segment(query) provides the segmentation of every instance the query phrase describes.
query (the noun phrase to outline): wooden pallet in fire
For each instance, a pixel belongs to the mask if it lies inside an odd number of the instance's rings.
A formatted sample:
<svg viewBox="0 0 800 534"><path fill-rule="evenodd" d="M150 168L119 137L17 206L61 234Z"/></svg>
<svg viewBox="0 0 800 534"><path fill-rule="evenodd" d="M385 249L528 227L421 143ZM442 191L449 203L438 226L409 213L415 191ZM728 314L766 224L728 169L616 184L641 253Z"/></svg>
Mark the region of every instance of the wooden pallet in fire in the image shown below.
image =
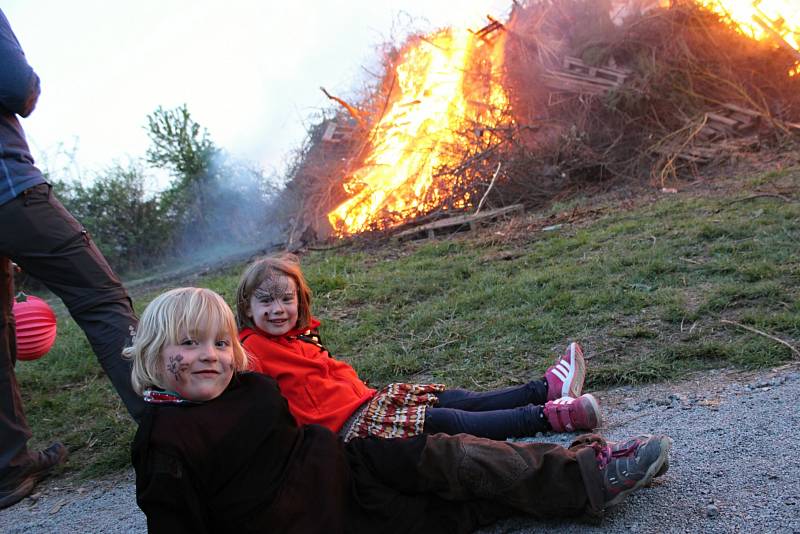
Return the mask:
<svg viewBox="0 0 800 534"><path fill-rule="evenodd" d="M762 115L756 111L750 110L734 104L726 103L716 109L705 113L703 125L692 139L682 143L678 141L656 146L653 150L658 153L673 159L680 159L696 163L708 163L723 157L727 157L741 151L747 151L759 145L757 130L762 121ZM690 122L685 126L693 130L696 126Z"/></svg>
<svg viewBox="0 0 800 534"><path fill-rule="evenodd" d="M706 121L703 127L698 133L698 137L703 140L713 140L725 137L741 137L750 133L758 126L761 118L760 114L754 111L732 104L726 103L718 110L705 113Z"/></svg>
<svg viewBox="0 0 800 534"><path fill-rule="evenodd" d="M460 231L469 230L474 231L482 225L503 218L523 214L524 208L521 203L497 209L484 211L474 214L463 214L439 220L400 232L393 237L401 241L424 238L433 238L437 235L454 233Z"/></svg>
<svg viewBox="0 0 800 534"><path fill-rule="evenodd" d="M505 29L505 27L502 23L490 16L486 16L490 22L485 26L479 30L474 32L470 29L469 31L479 38L488 43L490 43L491 38L494 33Z"/></svg>
<svg viewBox="0 0 800 534"><path fill-rule="evenodd" d="M323 132L322 141L330 143L347 143L352 142L353 137L357 129L355 124L351 122L333 119L328 121Z"/></svg>
<svg viewBox="0 0 800 534"><path fill-rule="evenodd" d="M713 161L731 157L742 152L751 151L758 148L759 142L757 135L745 136L747 137L722 139L715 141L697 141L681 146L670 144L659 146L653 149L655 152L674 160L678 159L698 164L706 164Z"/></svg>
<svg viewBox="0 0 800 534"><path fill-rule="evenodd" d="M610 90L621 86L630 75L630 71L611 66L599 67L588 65L579 58L565 57L561 68L548 70L543 77L546 86L553 91L583 94L602 94Z"/></svg>

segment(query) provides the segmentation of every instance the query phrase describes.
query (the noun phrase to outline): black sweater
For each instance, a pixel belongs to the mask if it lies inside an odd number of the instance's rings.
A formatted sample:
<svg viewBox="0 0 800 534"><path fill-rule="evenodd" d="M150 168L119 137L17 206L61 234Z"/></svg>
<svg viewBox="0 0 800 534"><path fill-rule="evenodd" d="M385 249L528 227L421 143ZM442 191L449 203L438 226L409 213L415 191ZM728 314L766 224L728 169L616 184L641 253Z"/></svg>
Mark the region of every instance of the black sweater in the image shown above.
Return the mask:
<svg viewBox="0 0 800 534"><path fill-rule="evenodd" d="M377 534L416 532L469 532L492 513L486 502L448 502L415 486L417 462L427 436L403 440L354 440L345 445L331 431L318 425L297 426L274 380L258 373L236 374L227 390L218 398L199 405L152 405L142 421L134 441L132 457L136 472L137 501L147 517L149 531L176 534L183 532L284 532L304 534L350 532Z"/></svg>

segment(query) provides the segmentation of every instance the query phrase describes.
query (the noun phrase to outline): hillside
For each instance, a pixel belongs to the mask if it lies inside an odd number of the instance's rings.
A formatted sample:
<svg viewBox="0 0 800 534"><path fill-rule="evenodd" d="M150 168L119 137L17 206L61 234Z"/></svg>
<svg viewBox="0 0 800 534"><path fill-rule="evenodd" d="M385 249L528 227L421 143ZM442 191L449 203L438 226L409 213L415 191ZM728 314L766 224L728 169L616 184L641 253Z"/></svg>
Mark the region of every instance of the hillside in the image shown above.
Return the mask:
<svg viewBox="0 0 800 534"><path fill-rule="evenodd" d="M731 366L744 369L772 367L797 357L800 334L800 307L796 245L800 237L800 170L796 165L786 170L689 184L678 194L626 191L587 195L478 230L429 240L403 242L347 241L330 250L311 250L303 254L303 263L315 296L315 313L323 320L322 339L331 350L351 362L374 386L394 381L442 381L453 386L485 389L518 383L540 374L569 340L580 340L589 358L588 389L674 380L696 370ZM17 370L36 446L61 438L73 452L61 476L89 478L126 469L133 428L75 323L61 315L57 342L50 354L36 362L19 362ZM159 288L156 276L145 284L131 284L138 311L160 290L181 285L199 285L216 289L231 303L243 262L167 281Z"/></svg>

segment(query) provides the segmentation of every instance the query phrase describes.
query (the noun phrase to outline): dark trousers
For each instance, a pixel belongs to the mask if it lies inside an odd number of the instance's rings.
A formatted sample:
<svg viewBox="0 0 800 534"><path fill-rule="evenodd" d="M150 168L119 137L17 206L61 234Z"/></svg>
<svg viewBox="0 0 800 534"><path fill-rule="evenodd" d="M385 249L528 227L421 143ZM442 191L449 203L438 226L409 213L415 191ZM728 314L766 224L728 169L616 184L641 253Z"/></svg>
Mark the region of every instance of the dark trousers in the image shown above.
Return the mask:
<svg viewBox="0 0 800 534"><path fill-rule="evenodd" d="M392 440L373 438L355 439L348 442L346 449L352 465L360 465L384 484L408 496L432 494L448 502L466 504L462 516L472 517L474 523L481 524L508 514L508 509L540 518L598 516L604 509L603 478L596 459L595 446L605 445L604 438L593 434L582 435L568 448L555 444L496 441L464 434L456 435L435 434ZM470 528L456 528L452 531L470 531ZM475 512L484 518L474 517Z"/></svg>
<svg viewBox="0 0 800 534"><path fill-rule="evenodd" d="M15 199L0 206L0 328L0 472L7 467L24 463L28 457L27 442L31 434L24 414L14 370L16 360L14 319L12 313L13 279L8 259L13 260L28 274L38 279L63 301L72 317L85 333L101 365L132 416L138 420L144 409L144 403L131 387L131 363L121 357L121 350L130 341L131 335L138 323L127 292L83 227L51 193L49 185L41 184L25 191Z"/></svg>
<svg viewBox="0 0 800 534"><path fill-rule="evenodd" d="M520 386L485 392L475 392L457 389L449 389L437 395L439 401L437 405L426 409L424 432L432 434L437 433L455 434L464 433L494 439L504 439L510 437L532 436L539 432L549 430L549 425L542 416L543 410L542 406L548 397L544 380L536 380Z"/></svg>

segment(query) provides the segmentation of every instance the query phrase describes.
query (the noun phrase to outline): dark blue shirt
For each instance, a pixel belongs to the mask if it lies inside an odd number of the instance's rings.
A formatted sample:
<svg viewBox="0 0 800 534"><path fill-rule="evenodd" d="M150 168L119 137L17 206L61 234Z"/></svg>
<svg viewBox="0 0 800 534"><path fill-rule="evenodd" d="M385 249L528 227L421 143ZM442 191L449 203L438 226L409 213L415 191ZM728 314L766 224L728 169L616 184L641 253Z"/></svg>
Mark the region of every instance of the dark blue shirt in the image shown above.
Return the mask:
<svg viewBox="0 0 800 534"><path fill-rule="evenodd" d="M40 92L39 78L28 64L21 47L1 9L0 12L0 205L7 203L28 188L45 182L43 175L35 165L17 115L26 117L33 111Z"/></svg>

